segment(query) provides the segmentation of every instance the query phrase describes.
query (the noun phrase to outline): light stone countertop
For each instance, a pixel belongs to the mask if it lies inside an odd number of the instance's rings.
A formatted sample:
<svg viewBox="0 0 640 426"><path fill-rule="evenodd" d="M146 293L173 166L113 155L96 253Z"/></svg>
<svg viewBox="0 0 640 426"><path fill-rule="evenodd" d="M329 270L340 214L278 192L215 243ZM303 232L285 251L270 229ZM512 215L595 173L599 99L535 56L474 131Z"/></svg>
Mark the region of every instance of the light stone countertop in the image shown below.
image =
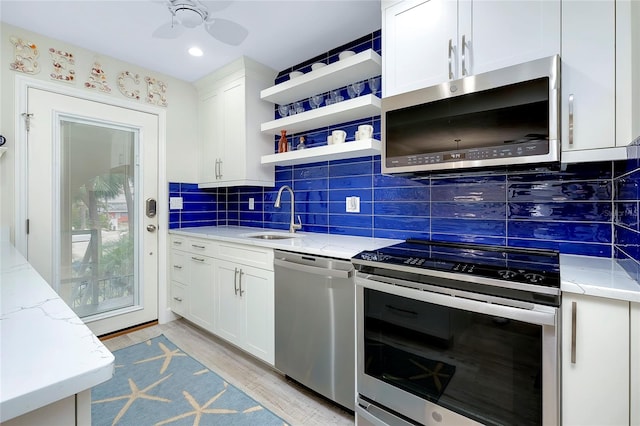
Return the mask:
<svg viewBox="0 0 640 426"><path fill-rule="evenodd" d="M114 356L10 243L3 239L0 243L0 423L91 388L111 378L114 370Z"/></svg>
<svg viewBox="0 0 640 426"><path fill-rule="evenodd" d="M640 302L640 283L631 278L615 259L574 255L560 255L561 290L565 292L595 296L635 302Z"/></svg>
<svg viewBox="0 0 640 426"><path fill-rule="evenodd" d="M360 251L371 250L402 242L402 240L373 238L315 233L297 232L294 238L281 240L263 240L250 238L250 235L263 234L288 234L287 230L278 230L249 227L223 226L219 227L199 227L175 229L168 231L172 234L213 239L311 254L344 259L348 260ZM640 284L631 278L614 259L587 256L569 255L560 255L561 291L631 301L640 303Z"/></svg>
<svg viewBox="0 0 640 426"><path fill-rule="evenodd" d="M300 232L293 233L293 238L276 240L264 240L249 237L258 234L282 234L289 235L288 231L251 227L226 226L212 227L202 227L184 228L169 230L170 234L213 239L250 245L297 252L307 254L338 258L348 260L360 252L366 250L371 250L403 242L403 240L361 237L355 236Z"/></svg>

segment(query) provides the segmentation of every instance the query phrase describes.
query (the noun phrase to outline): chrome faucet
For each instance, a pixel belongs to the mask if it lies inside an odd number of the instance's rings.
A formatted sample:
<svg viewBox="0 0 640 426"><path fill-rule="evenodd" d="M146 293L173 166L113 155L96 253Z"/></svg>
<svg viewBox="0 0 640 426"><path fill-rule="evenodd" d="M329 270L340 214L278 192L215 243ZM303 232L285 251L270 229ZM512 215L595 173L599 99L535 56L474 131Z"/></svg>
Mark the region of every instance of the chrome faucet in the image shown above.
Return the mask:
<svg viewBox="0 0 640 426"><path fill-rule="evenodd" d="M279 190L277 196L274 206L276 208L281 208L281 199L282 193L285 189L288 190L291 195L291 216L289 232L291 233L295 233L295 231L302 228L301 218L298 214L298 224L294 223L294 219L295 215L294 211L295 203L295 199L293 190L287 185L283 185Z"/></svg>

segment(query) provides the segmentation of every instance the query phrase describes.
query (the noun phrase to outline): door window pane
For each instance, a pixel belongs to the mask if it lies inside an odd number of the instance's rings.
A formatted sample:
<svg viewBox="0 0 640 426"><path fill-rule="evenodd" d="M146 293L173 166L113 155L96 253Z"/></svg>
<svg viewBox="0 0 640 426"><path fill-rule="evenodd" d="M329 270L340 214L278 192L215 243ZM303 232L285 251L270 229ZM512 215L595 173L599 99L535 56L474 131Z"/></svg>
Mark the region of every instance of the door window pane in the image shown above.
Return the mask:
<svg viewBox="0 0 640 426"><path fill-rule="evenodd" d="M60 167L60 193L59 223L61 237L59 251L58 292L81 318L102 314L135 305L138 300L136 248L137 244L135 224L136 214L135 199L136 175L133 161L138 132L127 129L122 129L81 122L61 120Z"/></svg>

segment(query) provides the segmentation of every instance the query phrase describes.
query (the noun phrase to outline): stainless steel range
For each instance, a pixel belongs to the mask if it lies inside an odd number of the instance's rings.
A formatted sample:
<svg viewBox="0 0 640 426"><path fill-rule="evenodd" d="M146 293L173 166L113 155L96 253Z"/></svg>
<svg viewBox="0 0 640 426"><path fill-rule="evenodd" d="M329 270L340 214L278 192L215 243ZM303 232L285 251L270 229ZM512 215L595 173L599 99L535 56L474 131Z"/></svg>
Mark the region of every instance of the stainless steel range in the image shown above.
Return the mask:
<svg viewBox="0 0 640 426"><path fill-rule="evenodd" d="M356 415L358 424L423 424L554 425L559 423L559 333L560 281L558 252L554 251L466 244L456 244L419 240L408 240L403 243L374 251L364 251L351 259L356 269L357 372L357 398Z"/></svg>

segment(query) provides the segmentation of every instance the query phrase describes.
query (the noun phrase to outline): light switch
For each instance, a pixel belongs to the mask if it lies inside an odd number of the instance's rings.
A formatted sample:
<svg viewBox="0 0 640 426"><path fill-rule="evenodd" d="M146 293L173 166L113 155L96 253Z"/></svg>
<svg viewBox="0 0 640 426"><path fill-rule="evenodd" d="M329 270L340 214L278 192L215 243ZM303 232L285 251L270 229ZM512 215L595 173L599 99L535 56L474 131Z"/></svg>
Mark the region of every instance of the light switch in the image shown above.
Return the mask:
<svg viewBox="0 0 640 426"><path fill-rule="evenodd" d="M350 212L359 213L360 211L360 198L356 196L351 196L353 197L346 197L346 212Z"/></svg>
<svg viewBox="0 0 640 426"><path fill-rule="evenodd" d="M170 197L170 210L179 210L183 209L183 198L181 197Z"/></svg>
<svg viewBox="0 0 640 426"><path fill-rule="evenodd" d="M255 208L255 202L254 198L249 198L248 202L248 206L249 210L254 210Z"/></svg>

